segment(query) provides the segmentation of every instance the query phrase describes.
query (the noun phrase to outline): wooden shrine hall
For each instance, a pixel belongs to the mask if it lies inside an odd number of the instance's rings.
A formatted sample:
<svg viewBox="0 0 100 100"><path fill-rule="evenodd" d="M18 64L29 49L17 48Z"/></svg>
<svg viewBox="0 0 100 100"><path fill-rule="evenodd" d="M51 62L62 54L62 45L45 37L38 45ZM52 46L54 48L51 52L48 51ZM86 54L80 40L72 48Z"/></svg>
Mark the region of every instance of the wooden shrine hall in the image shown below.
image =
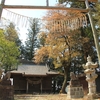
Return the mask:
<svg viewBox="0 0 100 100"><path fill-rule="evenodd" d="M45 92L50 93L52 92L52 86L55 87L53 83L52 78L57 77L55 76L59 75L59 73L52 71L49 70L47 66L43 65L39 65L27 64L21 64L23 65L19 65L17 70L13 71L11 71L11 78L13 78L13 80L14 92L16 93L20 92L21 93L41 93Z"/></svg>

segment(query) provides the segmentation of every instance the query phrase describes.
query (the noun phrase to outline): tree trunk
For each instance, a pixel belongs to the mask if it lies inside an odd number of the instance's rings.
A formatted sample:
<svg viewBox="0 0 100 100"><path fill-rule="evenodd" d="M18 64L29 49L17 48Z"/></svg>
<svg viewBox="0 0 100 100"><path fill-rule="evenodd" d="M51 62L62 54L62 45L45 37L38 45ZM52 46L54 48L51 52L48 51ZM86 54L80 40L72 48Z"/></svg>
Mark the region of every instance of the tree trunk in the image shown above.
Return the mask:
<svg viewBox="0 0 100 100"><path fill-rule="evenodd" d="M69 68L68 67L64 67L64 81L62 87L60 91L60 93L66 93L65 90L65 89L67 85L67 80Z"/></svg>

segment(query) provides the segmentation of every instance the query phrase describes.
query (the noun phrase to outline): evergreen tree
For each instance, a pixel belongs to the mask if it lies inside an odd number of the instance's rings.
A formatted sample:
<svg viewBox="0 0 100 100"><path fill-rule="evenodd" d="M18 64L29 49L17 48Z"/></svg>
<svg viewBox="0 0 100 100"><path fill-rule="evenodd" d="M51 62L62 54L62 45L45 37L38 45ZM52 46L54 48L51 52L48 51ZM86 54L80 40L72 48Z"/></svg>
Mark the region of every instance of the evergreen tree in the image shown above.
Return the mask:
<svg viewBox="0 0 100 100"><path fill-rule="evenodd" d="M19 38L18 36L19 34L15 28L15 25L12 23L10 23L5 29L5 35L6 39L10 41L17 42Z"/></svg>
<svg viewBox="0 0 100 100"><path fill-rule="evenodd" d="M27 38L27 40L25 42L25 52L24 53L25 57L24 55L25 59L30 60L32 60L33 59L35 50L39 47L39 42L37 36L39 32L40 25L39 24L39 20L35 18L31 20L30 21L30 29L28 29Z"/></svg>
<svg viewBox="0 0 100 100"><path fill-rule="evenodd" d="M20 34L16 28L17 27L13 24L15 23L9 23L8 27L7 25L4 32L5 38L9 41L14 42L19 49L19 50L20 53L19 58L22 58L23 52L24 47L22 42L21 41L19 37L20 37Z"/></svg>

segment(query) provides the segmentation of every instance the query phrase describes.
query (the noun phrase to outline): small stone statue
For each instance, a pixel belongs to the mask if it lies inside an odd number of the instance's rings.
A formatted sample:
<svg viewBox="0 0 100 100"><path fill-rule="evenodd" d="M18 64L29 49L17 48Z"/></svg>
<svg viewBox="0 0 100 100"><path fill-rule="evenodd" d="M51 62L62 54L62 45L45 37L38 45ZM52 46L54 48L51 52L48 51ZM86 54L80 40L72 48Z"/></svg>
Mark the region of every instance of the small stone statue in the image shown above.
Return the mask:
<svg viewBox="0 0 100 100"><path fill-rule="evenodd" d="M70 72L70 76L71 80L76 80L77 79L76 75L72 72Z"/></svg>
<svg viewBox="0 0 100 100"><path fill-rule="evenodd" d="M5 75L4 74L0 83L2 85L8 85L6 86L11 85L11 80L10 79L11 73L9 72L8 71Z"/></svg>
<svg viewBox="0 0 100 100"><path fill-rule="evenodd" d="M80 84L78 78L79 77L75 77L77 76L72 72L70 74L71 81L70 79L70 86L79 86Z"/></svg>
<svg viewBox="0 0 100 100"><path fill-rule="evenodd" d="M10 80L11 73L9 72L8 72L3 76L3 80Z"/></svg>

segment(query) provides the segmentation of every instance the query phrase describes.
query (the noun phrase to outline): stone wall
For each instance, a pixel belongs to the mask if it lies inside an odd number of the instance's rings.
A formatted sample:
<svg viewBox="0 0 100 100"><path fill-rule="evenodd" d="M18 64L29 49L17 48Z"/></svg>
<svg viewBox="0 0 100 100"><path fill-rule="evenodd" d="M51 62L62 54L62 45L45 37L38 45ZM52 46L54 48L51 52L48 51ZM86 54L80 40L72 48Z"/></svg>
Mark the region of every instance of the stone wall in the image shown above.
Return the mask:
<svg viewBox="0 0 100 100"><path fill-rule="evenodd" d="M13 86L0 85L0 100L14 100L14 97Z"/></svg>
<svg viewBox="0 0 100 100"><path fill-rule="evenodd" d="M5 80L1 82L0 85L0 100L14 100L14 91L13 86L10 85L10 81L9 80Z"/></svg>

